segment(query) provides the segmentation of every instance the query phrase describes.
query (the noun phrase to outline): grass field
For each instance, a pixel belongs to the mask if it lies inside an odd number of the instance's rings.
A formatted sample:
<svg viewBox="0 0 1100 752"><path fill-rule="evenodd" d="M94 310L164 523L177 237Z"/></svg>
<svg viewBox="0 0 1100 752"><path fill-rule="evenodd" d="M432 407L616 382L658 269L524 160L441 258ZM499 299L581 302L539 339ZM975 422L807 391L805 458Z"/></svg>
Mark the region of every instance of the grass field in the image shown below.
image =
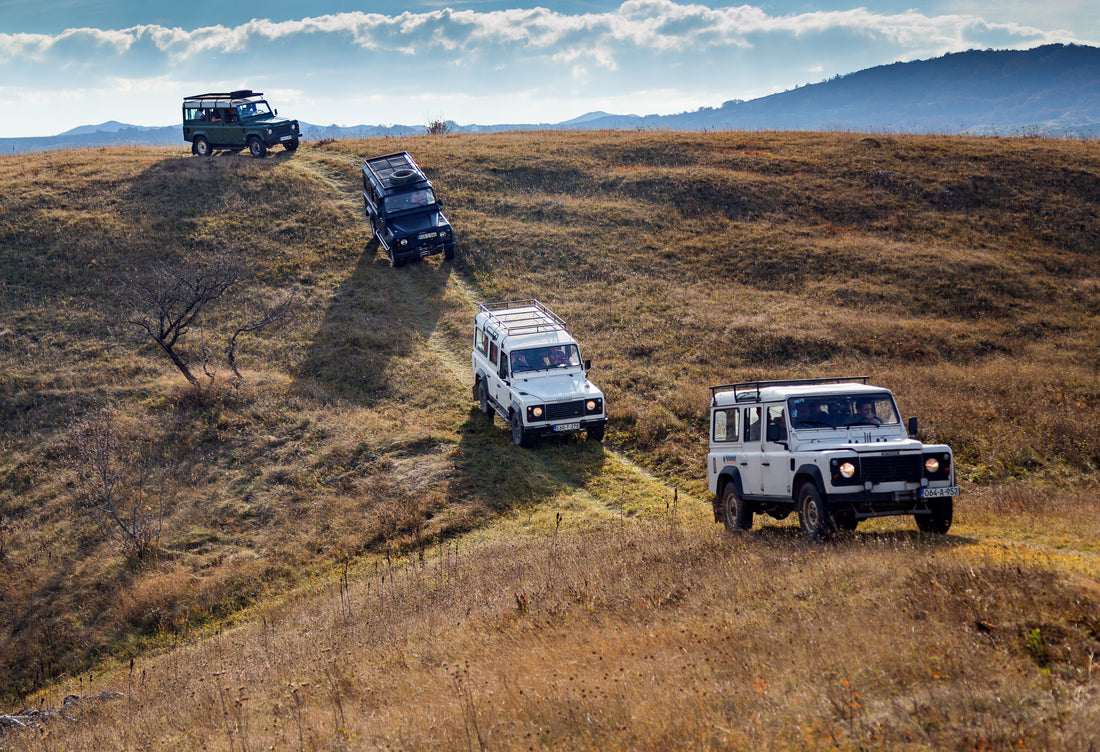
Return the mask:
<svg viewBox="0 0 1100 752"><path fill-rule="evenodd" d="M1091 141L775 133L615 133L508 134L305 144L293 156L190 158L184 149L105 149L0 157L0 660L0 709L59 707L65 695L120 691L122 698L73 705L67 717L24 732L0 732L0 749L690 748L695 749L1087 749L1100 743L1100 513L1096 510L1100 464L1100 153ZM930 541L907 519L878 520L826 547L806 544L790 518L732 538L711 521L703 463L709 385L746 379L860 374L894 390L905 413L920 415L922 436L953 445L964 489L949 536ZM478 413L470 396L468 339L477 302L538 296L568 321L607 396L611 421L603 447L567 440L524 452ZM408 148L436 185L459 236L459 258L391 270L362 215L358 171L363 157ZM193 265L228 254L250 271L246 281L209 310L179 345L204 381L199 391L126 325L127 280L157 264ZM72 426L106 408L117 420L119 488L157 521L155 556L127 557L115 527L77 503ZM238 384L221 358L226 335L256 301L294 294L291 318L240 339Z"/></svg>

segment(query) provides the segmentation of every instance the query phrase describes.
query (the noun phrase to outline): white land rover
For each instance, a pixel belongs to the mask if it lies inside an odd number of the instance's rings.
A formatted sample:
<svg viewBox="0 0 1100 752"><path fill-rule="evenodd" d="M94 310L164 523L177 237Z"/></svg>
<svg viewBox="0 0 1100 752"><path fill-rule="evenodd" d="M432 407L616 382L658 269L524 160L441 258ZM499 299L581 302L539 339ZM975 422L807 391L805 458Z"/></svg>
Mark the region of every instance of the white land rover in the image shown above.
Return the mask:
<svg viewBox="0 0 1100 752"><path fill-rule="evenodd" d="M920 531L945 534L952 523L953 497L958 495L951 448L945 445L925 445L916 439L917 418L909 418L908 431L902 423L891 391L867 384L867 377L752 382L711 387L710 436L707 471L715 519L723 522L729 531L750 529L756 512L780 519L797 510L803 532L813 540L826 540L837 530L854 530L861 520L879 516L913 515Z"/></svg>
<svg viewBox="0 0 1100 752"><path fill-rule="evenodd" d="M513 443L529 448L542 436L586 431L588 440L602 441L607 421L603 393L586 378L591 362L581 360L579 347L562 320L536 299L481 305L475 320L472 359L474 381L473 394L483 413L491 418L495 411L511 426Z"/></svg>

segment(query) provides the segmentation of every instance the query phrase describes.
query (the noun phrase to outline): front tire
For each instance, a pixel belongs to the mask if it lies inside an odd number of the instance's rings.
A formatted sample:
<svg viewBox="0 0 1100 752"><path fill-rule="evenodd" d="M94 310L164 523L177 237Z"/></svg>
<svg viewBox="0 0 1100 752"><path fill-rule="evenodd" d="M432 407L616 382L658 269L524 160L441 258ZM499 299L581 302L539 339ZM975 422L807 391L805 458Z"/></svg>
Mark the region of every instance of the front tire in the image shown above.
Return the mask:
<svg viewBox="0 0 1100 752"><path fill-rule="evenodd" d="M798 495L798 507L800 526L805 535L810 539L817 542L829 541L835 532L835 527L830 510L821 493L813 482L807 482L800 487Z"/></svg>
<svg viewBox="0 0 1100 752"><path fill-rule="evenodd" d="M248 139L248 146L251 156L255 158L261 158L265 156L267 152L267 147L260 138L256 136L253 136Z"/></svg>
<svg viewBox="0 0 1100 752"><path fill-rule="evenodd" d="M524 448L530 448L533 444L532 439L523 426L522 416L517 407L512 416L511 423L511 428L512 438L514 445Z"/></svg>
<svg viewBox="0 0 1100 752"><path fill-rule="evenodd" d="M299 146L299 139L294 139L290 141L284 142L284 148L289 152L294 152Z"/></svg>
<svg viewBox="0 0 1100 752"><path fill-rule="evenodd" d="M734 482L728 482L724 488L721 501L722 520L728 532L737 532L751 529L753 520L753 513L737 493Z"/></svg>
<svg viewBox="0 0 1100 752"><path fill-rule="evenodd" d="M449 243L444 246L444 260L453 260L455 257L455 243Z"/></svg>
<svg viewBox="0 0 1100 752"><path fill-rule="evenodd" d="M192 147L193 153L198 156L205 157L209 157L212 153L212 149L208 140L205 137L199 136L194 139Z"/></svg>
<svg viewBox="0 0 1100 752"><path fill-rule="evenodd" d="M931 515L916 515L915 520L918 528L921 532L942 535L947 533L953 521L953 497L928 502L931 510Z"/></svg>

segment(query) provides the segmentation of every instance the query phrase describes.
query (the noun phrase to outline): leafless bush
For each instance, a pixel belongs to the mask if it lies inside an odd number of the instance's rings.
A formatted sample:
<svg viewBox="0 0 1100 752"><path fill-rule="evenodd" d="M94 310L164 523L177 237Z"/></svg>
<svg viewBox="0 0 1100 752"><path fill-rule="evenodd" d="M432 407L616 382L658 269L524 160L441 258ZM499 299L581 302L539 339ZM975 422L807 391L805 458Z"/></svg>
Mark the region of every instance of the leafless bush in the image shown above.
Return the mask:
<svg viewBox="0 0 1100 752"><path fill-rule="evenodd" d="M121 537L122 548L128 556L138 560L145 560L156 553L160 542L165 512L164 505L150 489L149 447L140 439L124 437L118 426L114 410L108 405L86 415L72 418L69 427L69 466L74 475L74 494L78 509L115 530Z"/></svg>
<svg viewBox="0 0 1100 752"><path fill-rule="evenodd" d="M440 118L436 118L429 121L425 132L429 135L444 135L450 132L450 129L448 123Z"/></svg>

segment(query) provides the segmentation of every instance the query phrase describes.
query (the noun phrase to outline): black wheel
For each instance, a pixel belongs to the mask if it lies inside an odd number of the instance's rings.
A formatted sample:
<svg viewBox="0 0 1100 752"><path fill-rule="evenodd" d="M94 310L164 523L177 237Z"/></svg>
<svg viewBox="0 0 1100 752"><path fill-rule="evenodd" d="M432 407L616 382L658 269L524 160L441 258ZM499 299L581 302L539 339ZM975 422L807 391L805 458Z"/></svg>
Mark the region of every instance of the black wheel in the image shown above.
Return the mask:
<svg viewBox="0 0 1100 752"><path fill-rule="evenodd" d="M294 152L298 148L299 144L299 139L294 139L284 143L284 148L289 152Z"/></svg>
<svg viewBox="0 0 1100 752"><path fill-rule="evenodd" d="M483 414L489 417L491 422L494 412L489 402L485 382L479 379L477 387L477 398L479 402L480 409Z"/></svg>
<svg viewBox="0 0 1100 752"><path fill-rule="evenodd" d="M953 520L953 497L946 498L930 501L929 506L931 510L931 515L915 515L915 519L918 529L922 532L942 535L947 533Z"/></svg>
<svg viewBox="0 0 1100 752"><path fill-rule="evenodd" d="M443 257L449 261L454 261L455 253L455 243L447 243L447 245L443 246Z"/></svg>
<svg viewBox="0 0 1100 752"><path fill-rule="evenodd" d="M417 179L417 173L410 169L403 168L394 170L391 174L391 183L398 185L408 183Z"/></svg>
<svg viewBox="0 0 1100 752"><path fill-rule="evenodd" d="M520 411L517 406L512 415L511 424L512 441L515 445L526 448L530 448L534 443L528 433L524 428Z"/></svg>
<svg viewBox="0 0 1100 752"><path fill-rule="evenodd" d="M392 249L389 254L391 261L391 266L394 268L398 268L402 266L406 263L407 259L399 257Z"/></svg>
<svg viewBox="0 0 1100 752"><path fill-rule="evenodd" d="M742 531L751 529L753 520L753 513L737 493L734 482L728 482L724 488L721 502L722 520L727 531L732 532Z"/></svg>
<svg viewBox="0 0 1100 752"><path fill-rule="evenodd" d="M251 136L248 140L248 148L251 155L256 158L261 158L265 156L267 152L267 147L259 137L255 136Z"/></svg>
<svg viewBox="0 0 1100 752"><path fill-rule="evenodd" d="M589 441L602 442L605 434L605 424L602 423L594 425L587 429L587 438Z"/></svg>
<svg viewBox="0 0 1100 752"><path fill-rule="evenodd" d="M798 510L801 529L812 540L820 542L829 540L835 531L835 525L829 509L816 485L812 482L806 482L800 488L798 494Z"/></svg>
<svg viewBox="0 0 1100 752"><path fill-rule="evenodd" d="M206 157L211 156L212 150L208 140L205 137L199 136L194 139L192 149L195 155Z"/></svg>

